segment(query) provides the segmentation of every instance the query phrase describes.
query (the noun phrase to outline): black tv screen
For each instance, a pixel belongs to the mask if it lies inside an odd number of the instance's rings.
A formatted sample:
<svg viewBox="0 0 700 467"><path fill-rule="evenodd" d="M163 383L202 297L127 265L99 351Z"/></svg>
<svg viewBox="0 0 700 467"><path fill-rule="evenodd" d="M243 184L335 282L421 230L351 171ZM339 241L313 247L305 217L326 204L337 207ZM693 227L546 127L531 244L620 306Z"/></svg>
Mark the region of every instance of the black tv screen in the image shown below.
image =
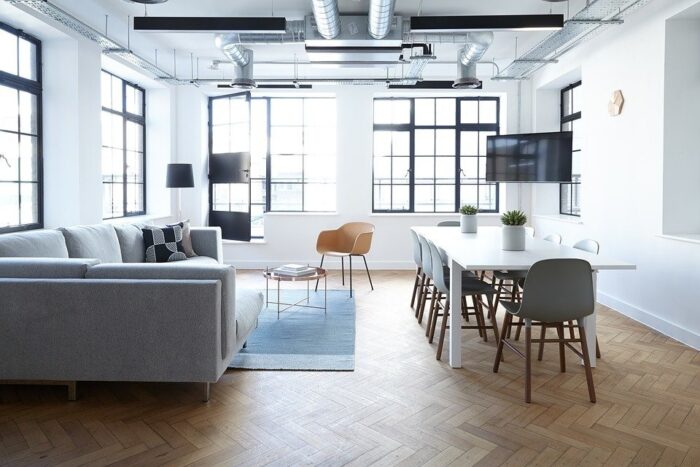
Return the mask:
<svg viewBox="0 0 700 467"><path fill-rule="evenodd" d="M556 132L554 133L543 133L488 136L487 142L486 181L497 182L570 182L572 169L572 132Z"/></svg>

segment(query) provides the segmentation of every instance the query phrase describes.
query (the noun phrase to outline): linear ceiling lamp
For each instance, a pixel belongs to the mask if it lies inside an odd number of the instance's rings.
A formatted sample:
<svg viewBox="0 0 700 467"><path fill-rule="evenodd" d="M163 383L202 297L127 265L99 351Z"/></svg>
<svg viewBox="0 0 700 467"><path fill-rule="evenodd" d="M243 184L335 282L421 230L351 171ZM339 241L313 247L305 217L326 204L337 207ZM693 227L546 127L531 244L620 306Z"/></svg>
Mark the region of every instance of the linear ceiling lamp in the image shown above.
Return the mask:
<svg viewBox="0 0 700 467"><path fill-rule="evenodd" d="M388 89L441 89L445 90L454 88L453 81L433 80L421 80L423 81L418 81L414 84L389 84ZM482 89L481 83L478 87L473 87L469 89Z"/></svg>
<svg viewBox="0 0 700 467"><path fill-rule="evenodd" d="M142 32L230 32L283 34L286 29L286 18L282 17L166 17L145 16L141 17L134 17L134 30Z"/></svg>
<svg viewBox="0 0 700 467"><path fill-rule="evenodd" d="M564 24L564 16L557 14L545 14L541 15L499 15L477 16L419 16L410 18L410 31L416 33L443 33L487 30L491 31L500 30L557 30L562 28Z"/></svg>

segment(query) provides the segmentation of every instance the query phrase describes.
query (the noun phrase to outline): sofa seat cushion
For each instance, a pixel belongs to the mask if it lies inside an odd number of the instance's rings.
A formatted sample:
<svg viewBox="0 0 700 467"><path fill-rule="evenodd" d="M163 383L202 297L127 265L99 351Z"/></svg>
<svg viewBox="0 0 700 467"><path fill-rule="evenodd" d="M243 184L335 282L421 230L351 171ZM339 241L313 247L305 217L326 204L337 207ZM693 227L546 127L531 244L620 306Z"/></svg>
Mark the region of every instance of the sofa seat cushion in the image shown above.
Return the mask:
<svg viewBox="0 0 700 467"><path fill-rule="evenodd" d="M122 257L122 262L127 263L141 263L145 262L145 249L142 229L148 224L113 224L118 238Z"/></svg>
<svg viewBox="0 0 700 467"><path fill-rule="evenodd" d="M0 257L25 257L64 258L68 258L69 254L64 237L60 231L56 230L37 230L35 231L7 234L0 235Z"/></svg>
<svg viewBox="0 0 700 467"><path fill-rule="evenodd" d="M262 292L246 289L238 289L236 295L236 335L238 346L241 347L250 333L257 325L258 317L262 310L264 301Z"/></svg>
<svg viewBox="0 0 700 467"><path fill-rule="evenodd" d="M216 259L204 256L196 256L185 260L163 263L155 263L165 267L179 268L177 267L184 267L184 268L196 266L222 266Z"/></svg>
<svg viewBox="0 0 700 467"><path fill-rule="evenodd" d="M0 278L22 278L45 279L83 279L89 267L99 264L99 260L90 259L48 258L0 258Z"/></svg>
<svg viewBox="0 0 700 467"><path fill-rule="evenodd" d="M86 226L73 226L60 229L64 236L70 258L94 258L98 259L103 263L122 263L122 256L119 241L115 230L113 226L109 224L98 224Z"/></svg>

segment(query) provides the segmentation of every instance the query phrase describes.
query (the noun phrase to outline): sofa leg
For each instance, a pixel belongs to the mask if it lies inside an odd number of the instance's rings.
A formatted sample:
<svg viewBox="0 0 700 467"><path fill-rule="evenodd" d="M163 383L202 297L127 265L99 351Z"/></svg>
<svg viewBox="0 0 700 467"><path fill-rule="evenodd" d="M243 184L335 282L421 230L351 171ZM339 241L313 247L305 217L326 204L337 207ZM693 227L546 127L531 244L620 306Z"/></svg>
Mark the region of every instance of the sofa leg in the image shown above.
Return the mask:
<svg viewBox="0 0 700 467"><path fill-rule="evenodd" d="M210 399L210 384L211 383L207 382L206 383L202 383L201 389L202 393L202 401L207 403Z"/></svg>
<svg viewBox="0 0 700 467"><path fill-rule="evenodd" d="M77 399L77 383L76 381L72 381L67 383L68 400L71 401L76 401Z"/></svg>
<svg viewBox="0 0 700 467"><path fill-rule="evenodd" d="M245 341L242 347L243 349L247 348L247 341Z"/></svg>

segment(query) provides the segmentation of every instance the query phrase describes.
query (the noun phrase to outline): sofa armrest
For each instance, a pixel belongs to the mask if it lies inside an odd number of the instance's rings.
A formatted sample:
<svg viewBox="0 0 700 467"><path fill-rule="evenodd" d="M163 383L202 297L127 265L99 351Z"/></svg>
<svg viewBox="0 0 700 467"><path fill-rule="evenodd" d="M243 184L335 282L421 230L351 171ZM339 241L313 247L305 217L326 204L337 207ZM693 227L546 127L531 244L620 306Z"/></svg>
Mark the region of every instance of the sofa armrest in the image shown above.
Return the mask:
<svg viewBox="0 0 700 467"><path fill-rule="evenodd" d="M199 281L148 281L69 279L0 279L0 379L104 381L154 381L215 382L223 371L220 356L220 282L215 280Z"/></svg>
<svg viewBox="0 0 700 467"><path fill-rule="evenodd" d="M222 233L220 227L191 227L190 231L192 240L193 248L196 254L202 256L207 256L216 259L219 263L223 263Z"/></svg>
<svg viewBox="0 0 700 467"><path fill-rule="evenodd" d="M85 275L86 279L122 279L134 281L151 280L214 280L221 282L221 322L223 323L221 331L221 351L222 359L236 344L235 319L235 267L227 265L210 265L177 267L177 263L170 263L166 265L155 263L118 263L116 264L101 264L90 267Z"/></svg>
<svg viewBox="0 0 700 467"><path fill-rule="evenodd" d="M67 279L83 279L89 267L101 263L96 259L87 259L77 258L73 259L61 258L0 258L0 278L33 278L56 279L64 278Z"/></svg>

